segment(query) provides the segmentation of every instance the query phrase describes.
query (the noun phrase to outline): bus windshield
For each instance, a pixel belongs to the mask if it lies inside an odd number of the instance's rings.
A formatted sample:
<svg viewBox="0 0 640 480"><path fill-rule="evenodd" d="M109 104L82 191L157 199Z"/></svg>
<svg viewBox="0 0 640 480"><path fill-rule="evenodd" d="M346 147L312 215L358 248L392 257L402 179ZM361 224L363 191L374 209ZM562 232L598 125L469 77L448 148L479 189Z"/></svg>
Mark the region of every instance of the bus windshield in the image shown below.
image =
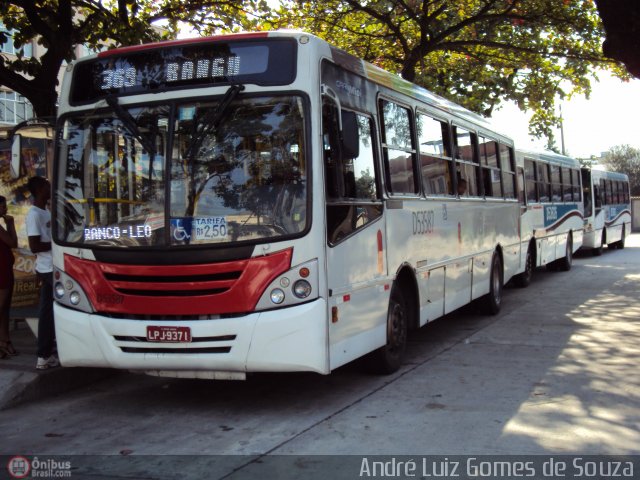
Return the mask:
<svg viewBox="0 0 640 480"><path fill-rule="evenodd" d="M273 96L230 99L228 95L219 101L164 104L159 106L128 107L111 100L112 109L66 117L58 141L57 193L54 208L56 215L56 240L60 243L91 247L152 247L258 241L299 234L306 228L308 193L303 100L294 96Z"/></svg>

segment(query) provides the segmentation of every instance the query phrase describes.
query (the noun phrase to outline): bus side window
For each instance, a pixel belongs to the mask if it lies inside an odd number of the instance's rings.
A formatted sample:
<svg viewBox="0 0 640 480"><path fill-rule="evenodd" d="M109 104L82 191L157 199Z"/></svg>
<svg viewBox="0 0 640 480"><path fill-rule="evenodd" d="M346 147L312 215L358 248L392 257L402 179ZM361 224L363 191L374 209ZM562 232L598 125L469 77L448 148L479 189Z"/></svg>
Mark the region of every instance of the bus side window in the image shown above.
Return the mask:
<svg viewBox="0 0 640 480"><path fill-rule="evenodd" d="M630 194L629 185L627 182L623 182L624 194L624 202L625 204L629 204L630 200Z"/></svg>
<svg viewBox="0 0 640 480"><path fill-rule="evenodd" d="M605 183L605 205L609 205L612 203L611 182L610 180L606 180Z"/></svg>
<svg viewBox="0 0 640 480"><path fill-rule="evenodd" d="M602 206L602 193L603 185L602 180L599 184L594 183L593 185L594 191L594 196L595 208L601 208Z"/></svg>
<svg viewBox="0 0 640 480"><path fill-rule="evenodd" d="M326 101L323 105L323 155L325 170L325 180L326 194L327 198L340 198L342 190L342 179L339 174L339 138L337 112L335 105Z"/></svg>
<svg viewBox="0 0 640 480"><path fill-rule="evenodd" d="M323 136L327 137L325 141L325 175L327 179L327 204L326 208L327 230L327 240L329 244L334 245L382 215L382 206L378 192L378 184L374 158L375 143L372 120L367 116L360 114L356 114L359 142L358 156L353 158L346 158L341 154L335 151L338 146L337 140L330 137L338 134L336 126L331 124L338 121L330 115L323 117ZM333 151L330 155L327 151L333 144ZM334 186L328 186L334 180Z"/></svg>
<svg viewBox="0 0 640 480"><path fill-rule="evenodd" d="M517 167L517 197L519 202L522 206L526 206L525 193L525 170L521 167Z"/></svg>
<svg viewBox="0 0 640 480"><path fill-rule="evenodd" d="M572 179L573 201L575 202L579 202L583 199L581 198L580 175L580 171L576 169L572 169Z"/></svg>
<svg viewBox="0 0 640 480"><path fill-rule="evenodd" d="M562 191L562 195L563 201L568 202L572 201L573 197L571 182L571 178L570 169L566 167L561 167Z"/></svg>
<svg viewBox="0 0 640 480"><path fill-rule="evenodd" d="M539 198L539 202L548 202L552 199L550 193L551 189L549 171L547 163L537 162L537 178Z"/></svg>
<svg viewBox="0 0 640 480"><path fill-rule="evenodd" d="M465 191L459 190L459 195L479 196L479 166L475 160L477 157L475 150L475 135L469 131L454 125L455 156L456 158L456 177L465 181L466 187Z"/></svg>
<svg viewBox="0 0 640 480"><path fill-rule="evenodd" d="M551 200L554 202L558 202L562 201L562 194L561 171L561 167L556 165L550 165L551 175Z"/></svg>
<svg viewBox="0 0 640 480"><path fill-rule="evenodd" d="M415 163L416 151L413 144L413 140L410 110L390 101L382 100L380 104L383 121L383 149L389 189L391 194L418 194L419 188L415 173Z"/></svg>
<svg viewBox="0 0 640 480"><path fill-rule="evenodd" d="M482 175L484 187L484 192L485 196L503 198L501 182L501 175L498 154L498 142L479 135L478 140L480 159L480 163L482 167Z"/></svg>
<svg viewBox="0 0 640 480"><path fill-rule="evenodd" d="M450 156L450 145L448 124L430 117L419 112L416 118L416 124L418 140L421 174L424 190L427 195L453 195L452 174L452 160Z"/></svg>
<svg viewBox="0 0 640 480"><path fill-rule="evenodd" d="M537 188L538 184L536 180L536 164L533 160L525 159L524 163L525 165L525 175L526 187L527 201L530 203L536 203L539 199L538 192Z"/></svg>
<svg viewBox="0 0 640 480"><path fill-rule="evenodd" d="M513 148L499 143L500 162L502 173L503 189L505 198L510 199L516 198L515 182L516 178L515 177ZM518 192L518 196L520 197L520 192Z"/></svg>

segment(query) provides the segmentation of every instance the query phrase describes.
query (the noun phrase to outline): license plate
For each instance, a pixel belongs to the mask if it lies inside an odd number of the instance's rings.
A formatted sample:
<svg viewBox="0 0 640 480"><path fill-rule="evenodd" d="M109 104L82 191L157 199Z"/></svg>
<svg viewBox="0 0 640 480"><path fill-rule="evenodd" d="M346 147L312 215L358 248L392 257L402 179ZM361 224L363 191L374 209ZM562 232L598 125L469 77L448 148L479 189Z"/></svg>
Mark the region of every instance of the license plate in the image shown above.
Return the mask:
<svg viewBox="0 0 640 480"><path fill-rule="evenodd" d="M172 343L191 342L191 332L189 327L167 326L147 326L147 341L152 342Z"/></svg>

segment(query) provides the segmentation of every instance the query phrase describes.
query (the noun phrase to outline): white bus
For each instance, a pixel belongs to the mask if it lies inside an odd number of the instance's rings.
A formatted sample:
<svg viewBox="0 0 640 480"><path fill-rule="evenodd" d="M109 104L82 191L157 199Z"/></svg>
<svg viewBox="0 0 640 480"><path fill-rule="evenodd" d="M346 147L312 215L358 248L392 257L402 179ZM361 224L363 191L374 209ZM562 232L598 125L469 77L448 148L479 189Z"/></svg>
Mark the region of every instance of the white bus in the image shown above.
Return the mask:
<svg viewBox="0 0 640 480"><path fill-rule="evenodd" d="M519 182L519 198L522 205L521 228L522 252L525 257L522 262L523 270L514 280L521 288L529 285L535 268L546 265L547 269L568 271L572 265L573 254L583 245L583 212L580 164L576 159L551 152L539 152L516 150L516 154Z"/></svg>
<svg viewBox="0 0 640 480"><path fill-rule="evenodd" d="M377 370L390 373L400 367L409 328L416 328L478 298L491 314L500 310L503 284L522 269L513 141L495 131L479 116L304 33L272 32L190 39L109 50L69 65L60 97L53 200L56 335L62 365L112 367L163 376L241 380L250 371L310 371L325 374L367 353Z"/></svg>
<svg viewBox="0 0 640 480"><path fill-rule="evenodd" d="M582 172L585 218L585 231L583 249L589 250L595 255L601 255L605 244L610 248L624 248L626 236L631 233L631 215L629 181L628 175L616 172L612 172L597 168L583 168Z"/></svg>

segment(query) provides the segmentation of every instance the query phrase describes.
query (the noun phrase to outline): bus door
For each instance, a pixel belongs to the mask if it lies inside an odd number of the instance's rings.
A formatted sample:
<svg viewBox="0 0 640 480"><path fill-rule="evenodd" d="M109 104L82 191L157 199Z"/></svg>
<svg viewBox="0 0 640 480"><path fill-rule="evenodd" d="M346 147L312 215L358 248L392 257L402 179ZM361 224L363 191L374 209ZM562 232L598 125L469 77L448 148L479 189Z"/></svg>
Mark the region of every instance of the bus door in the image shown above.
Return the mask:
<svg viewBox="0 0 640 480"><path fill-rule="evenodd" d="M384 344L387 304L383 282L386 275L383 205L378 192L378 184L374 156L373 119L367 115L341 110L336 104L329 100L323 106L323 151L326 203L327 281L329 292L329 313L330 363L332 369L370 351L375 343Z"/></svg>
<svg viewBox="0 0 640 480"><path fill-rule="evenodd" d="M520 215L518 223L520 238L520 268L526 268L527 256L533 253L528 251L529 247L529 243L532 235L532 231L529 224L528 205L526 177L524 166L517 166L517 196L520 206Z"/></svg>

